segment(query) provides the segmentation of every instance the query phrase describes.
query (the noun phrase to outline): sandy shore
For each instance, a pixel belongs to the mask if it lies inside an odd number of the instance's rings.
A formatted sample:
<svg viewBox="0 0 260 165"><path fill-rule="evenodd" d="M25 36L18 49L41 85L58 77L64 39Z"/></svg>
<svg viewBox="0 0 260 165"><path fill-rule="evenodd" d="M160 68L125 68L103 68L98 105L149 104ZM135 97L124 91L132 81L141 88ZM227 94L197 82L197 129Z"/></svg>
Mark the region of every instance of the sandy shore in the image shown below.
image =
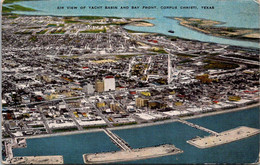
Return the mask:
<svg viewBox="0 0 260 165"><path fill-rule="evenodd" d="M147 20L151 20L156 18L152 18L148 17L146 18L131 18L130 21L132 22L127 25L130 26L128 25L132 26L145 27L150 27L154 26L154 24L144 21Z"/></svg>
<svg viewBox="0 0 260 165"><path fill-rule="evenodd" d="M146 22L134 22L127 25L133 26L144 27L150 27L154 26L154 24Z"/></svg>
<svg viewBox="0 0 260 165"><path fill-rule="evenodd" d="M211 32L201 29L200 28L189 25L189 22L182 18L176 18L178 17L174 18L174 19L179 21L179 24L188 28L196 30L207 34L211 34ZM213 26L218 24L222 24L220 22L212 21L208 23L208 26ZM194 20L196 20L195 18Z"/></svg>
<svg viewBox="0 0 260 165"><path fill-rule="evenodd" d="M260 102L258 102L258 103L250 105L244 107L234 108L235 109L220 110L213 112L206 113L198 115L193 116L183 117L180 119L186 120L191 119L198 118L215 115L227 113L244 110L260 106ZM104 130L99 128L97 129L84 130L80 131L66 132L53 134L49 134L39 135L25 137L23 137L27 139L40 138L56 136L60 136L77 134L90 133L97 132L101 132ZM177 121L177 119L168 119L170 120L159 121L152 123L148 123L133 125L116 127L108 128L107 129L111 130L115 130L130 129L143 127L150 126L158 125L163 124L172 123Z"/></svg>
<svg viewBox="0 0 260 165"><path fill-rule="evenodd" d="M143 18L132 18L129 20L134 21L139 21L148 20L152 20L156 18L150 17L145 17Z"/></svg>

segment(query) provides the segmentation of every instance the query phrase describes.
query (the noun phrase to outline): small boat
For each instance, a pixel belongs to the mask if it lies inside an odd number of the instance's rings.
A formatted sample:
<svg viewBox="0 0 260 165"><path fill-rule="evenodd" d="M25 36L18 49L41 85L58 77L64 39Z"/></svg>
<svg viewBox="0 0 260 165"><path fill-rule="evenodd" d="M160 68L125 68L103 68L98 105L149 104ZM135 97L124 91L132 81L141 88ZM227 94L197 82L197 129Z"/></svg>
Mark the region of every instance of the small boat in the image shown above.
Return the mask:
<svg viewBox="0 0 260 165"><path fill-rule="evenodd" d="M174 31L172 30L167 31L170 33L174 33Z"/></svg>

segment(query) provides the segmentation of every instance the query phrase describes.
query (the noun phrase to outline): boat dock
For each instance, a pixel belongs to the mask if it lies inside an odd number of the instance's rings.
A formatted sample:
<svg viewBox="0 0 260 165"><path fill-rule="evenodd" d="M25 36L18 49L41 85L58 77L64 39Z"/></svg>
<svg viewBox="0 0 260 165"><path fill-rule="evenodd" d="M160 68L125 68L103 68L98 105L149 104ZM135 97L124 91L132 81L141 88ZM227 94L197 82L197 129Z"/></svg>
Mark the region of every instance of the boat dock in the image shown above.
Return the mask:
<svg viewBox="0 0 260 165"><path fill-rule="evenodd" d="M189 122L185 120L178 119L177 121L192 127L209 133L212 135L218 135L220 134L216 132L207 128L203 127L193 123Z"/></svg>
<svg viewBox="0 0 260 165"><path fill-rule="evenodd" d="M131 149L128 143L126 142L118 136L117 135L113 133L109 130L105 128L106 129L103 129L105 133L109 136L113 143L115 144L120 148L125 151L131 151Z"/></svg>
<svg viewBox="0 0 260 165"><path fill-rule="evenodd" d="M188 143L198 148L202 148L200 149L212 147L228 143L250 137L251 136L253 136L259 133L260 132L259 129L242 126L240 127L226 131L219 133L219 135L213 135L202 138L200 137L186 141Z"/></svg>

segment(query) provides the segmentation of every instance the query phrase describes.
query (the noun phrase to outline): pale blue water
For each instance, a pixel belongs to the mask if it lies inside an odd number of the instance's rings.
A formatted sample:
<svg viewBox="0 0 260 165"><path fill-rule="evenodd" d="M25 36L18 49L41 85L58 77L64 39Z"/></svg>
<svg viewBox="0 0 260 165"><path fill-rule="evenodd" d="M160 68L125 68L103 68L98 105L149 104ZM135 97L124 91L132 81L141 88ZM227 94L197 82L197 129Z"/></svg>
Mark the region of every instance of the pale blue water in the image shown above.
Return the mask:
<svg viewBox="0 0 260 165"><path fill-rule="evenodd" d="M180 123L174 121L174 123L138 128L112 131L129 143L132 148L138 148L164 144L173 144L180 149L185 150L183 154L162 157L158 158L128 162L126 163L214 163L251 163L256 161L259 153L259 135L227 144L207 149L199 149L185 142L197 136L204 136L209 134ZM59 136L55 137L31 139L27 140L28 147L23 149L14 149L14 156L45 155L55 155L59 154L64 155L64 163L83 163L82 154L87 153L92 153L104 151L115 151L119 149L115 146L103 132L97 133L89 133L77 135ZM252 109L241 111L211 116L189 120L190 121L218 132L223 131L241 126L247 126L255 128L259 128L259 108L252 108Z"/></svg>
<svg viewBox="0 0 260 165"><path fill-rule="evenodd" d="M47 0L43 1L36 1L19 2L19 4L39 10L36 12L16 12L23 14L69 16L89 15L102 16L134 17L153 17L157 19L153 20L149 20L149 22L154 23L155 27L137 27L127 26L127 29L150 32L155 32L164 34L177 36L189 39L226 44L249 47L259 48L259 44L255 42L251 42L227 39L207 35L200 33L179 25L176 20L165 18L165 16L178 17L192 17L210 19L225 22L224 26L236 27L257 28L259 27L259 5L252 0ZM145 5L148 6L157 6L157 9L151 9L147 10L143 9L116 9L106 10L102 9L90 10L87 6L131 6L140 6L140 8ZM57 10L57 6L76 6L79 8L85 5L87 8L83 9L71 10L72 9ZM180 6L197 6L199 9L180 9ZM160 9L161 6L178 6L178 9ZM201 6L214 6L215 10L209 10L201 9ZM175 30L174 34L167 32L170 30Z"/></svg>

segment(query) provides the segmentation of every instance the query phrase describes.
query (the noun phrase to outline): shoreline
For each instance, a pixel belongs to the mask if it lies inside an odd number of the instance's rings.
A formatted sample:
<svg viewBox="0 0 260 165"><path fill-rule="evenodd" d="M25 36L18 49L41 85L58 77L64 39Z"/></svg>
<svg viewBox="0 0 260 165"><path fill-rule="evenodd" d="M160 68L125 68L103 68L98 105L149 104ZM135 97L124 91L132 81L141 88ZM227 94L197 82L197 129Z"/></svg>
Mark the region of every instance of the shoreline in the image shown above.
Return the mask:
<svg viewBox="0 0 260 165"><path fill-rule="evenodd" d="M151 27L156 26L154 24L146 22L133 22L126 25L130 26L143 27Z"/></svg>
<svg viewBox="0 0 260 165"><path fill-rule="evenodd" d="M181 119L186 120L205 117L210 116L212 116L220 114L231 113L233 112L245 110L258 107L260 106L260 102L253 104L242 107L235 108L231 109L221 110L216 111L203 114L201 114L193 116L182 117ZM81 131L65 132L53 134L47 134L39 135L24 137L19 137L22 138L29 139L40 138L44 138L58 136L62 136L79 134L90 133L99 132L103 132L103 129L101 128L97 128L99 129L83 130ZM145 127L158 125L165 124L173 123L177 121L179 119L168 119L170 120L159 121L151 123L138 124L134 125L122 126L118 127L106 128L109 130L116 130L129 129L140 128ZM7 138L5 139L9 139L11 138Z"/></svg>
<svg viewBox="0 0 260 165"><path fill-rule="evenodd" d="M197 39L193 39L185 38L179 36L167 34L155 32L149 32L138 30L132 30L128 28L130 28L132 27L128 24L125 25L122 25L122 28L128 31L131 31L133 33L139 33L150 34L159 35L167 37L175 37L173 38L189 41L191 41L203 43L218 44L222 45L238 47L242 48L255 49L259 50L259 47L249 46L236 45L220 43L212 41L202 41ZM230 38L219 37L219 38L228 39ZM211 36L216 37L218 36L214 36L213 35ZM193 31L195 30L191 29L189 30L193 30ZM232 39L235 40L237 39ZM209 33L208 35L210 35ZM238 39L237 41L239 41Z"/></svg>

